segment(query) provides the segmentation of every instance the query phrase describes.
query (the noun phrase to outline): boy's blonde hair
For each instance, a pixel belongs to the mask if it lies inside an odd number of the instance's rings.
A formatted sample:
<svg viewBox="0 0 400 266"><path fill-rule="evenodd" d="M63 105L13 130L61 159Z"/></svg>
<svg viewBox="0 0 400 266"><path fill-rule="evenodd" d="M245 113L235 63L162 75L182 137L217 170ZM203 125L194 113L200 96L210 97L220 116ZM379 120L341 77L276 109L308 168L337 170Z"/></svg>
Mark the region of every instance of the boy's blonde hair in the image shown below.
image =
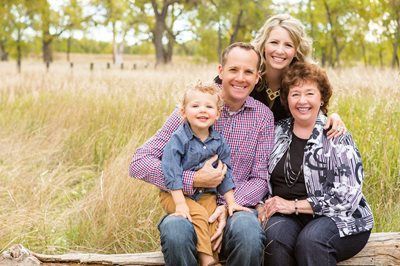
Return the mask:
<svg viewBox="0 0 400 266"><path fill-rule="evenodd" d="M188 87L183 96L181 101L180 108L184 109L187 103L187 99L188 95L192 92L198 92L207 93L211 95L216 95L217 97L217 106L218 112L221 112L224 104L223 100L220 94L221 90L220 89L217 85L213 83L209 83L203 84L203 83L199 81L194 85L192 85Z"/></svg>

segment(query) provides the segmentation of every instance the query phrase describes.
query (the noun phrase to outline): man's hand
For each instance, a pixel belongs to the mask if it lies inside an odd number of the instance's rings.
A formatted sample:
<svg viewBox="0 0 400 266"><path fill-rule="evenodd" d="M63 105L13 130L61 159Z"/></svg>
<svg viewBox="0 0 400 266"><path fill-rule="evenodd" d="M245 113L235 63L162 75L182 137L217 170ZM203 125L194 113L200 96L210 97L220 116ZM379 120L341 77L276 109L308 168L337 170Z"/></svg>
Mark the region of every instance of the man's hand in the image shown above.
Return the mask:
<svg viewBox="0 0 400 266"><path fill-rule="evenodd" d="M347 131L346 127L344 123L340 117L337 113L334 113L329 116L325 125L324 124L324 129L330 129L327 133L328 140L329 139L334 138L346 133Z"/></svg>
<svg viewBox="0 0 400 266"><path fill-rule="evenodd" d="M199 188L199 187L206 188L213 188L218 186L222 181L227 171L227 166L224 164L219 160L218 159L218 155L214 155L214 156L207 160L202 168L197 171L194 175L193 186ZM215 168L211 165L218 160L218 164L216 168Z"/></svg>
<svg viewBox="0 0 400 266"><path fill-rule="evenodd" d="M213 245L213 251L217 251L219 253L221 249L222 245L223 231L226 224L227 215L226 214L226 209L224 205L222 205L217 207L213 214L209 217L209 223L214 223L217 219L218 223L218 227L214 235L211 237L211 241Z"/></svg>
<svg viewBox="0 0 400 266"><path fill-rule="evenodd" d="M265 220L265 211L264 204L258 204L257 203L256 208L258 215L258 219L260 223L264 222Z"/></svg>

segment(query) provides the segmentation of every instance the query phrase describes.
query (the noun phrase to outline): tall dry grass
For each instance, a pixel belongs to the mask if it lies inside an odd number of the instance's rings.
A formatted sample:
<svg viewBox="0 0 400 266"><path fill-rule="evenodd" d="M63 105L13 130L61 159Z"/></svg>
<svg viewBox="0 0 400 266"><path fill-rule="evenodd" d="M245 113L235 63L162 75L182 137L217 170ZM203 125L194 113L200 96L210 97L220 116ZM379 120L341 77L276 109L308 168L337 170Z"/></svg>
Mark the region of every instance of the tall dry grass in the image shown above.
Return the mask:
<svg viewBox="0 0 400 266"><path fill-rule="evenodd" d="M209 80L215 75L215 66L183 63L162 69L140 68L134 71L114 69L110 70L95 65L95 70L90 73L87 62L82 61L71 71L65 62L52 65L48 74L41 63L31 62L25 65L21 74L16 74L15 66L7 62L0 65L0 251L13 243L20 243L37 252L64 252L68 250L79 250L101 252L139 252L157 249L159 243L156 225L162 214L157 198L157 190L152 186L128 177L128 166L135 149L155 133L175 106L177 97L187 84L198 79ZM400 93L398 72L387 70L356 68L328 72L336 91L330 109L340 114L355 138L363 156L366 175L364 191L373 208L376 220L376 231L400 231L400 225L400 133Z"/></svg>

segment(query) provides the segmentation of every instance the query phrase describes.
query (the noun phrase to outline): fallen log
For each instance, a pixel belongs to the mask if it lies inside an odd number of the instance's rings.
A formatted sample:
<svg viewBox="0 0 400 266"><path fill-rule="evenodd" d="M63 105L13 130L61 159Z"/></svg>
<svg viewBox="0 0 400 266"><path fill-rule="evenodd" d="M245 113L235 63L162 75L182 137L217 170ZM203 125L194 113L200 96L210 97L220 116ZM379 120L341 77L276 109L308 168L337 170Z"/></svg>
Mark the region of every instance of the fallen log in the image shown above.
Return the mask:
<svg viewBox="0 0 400 266"><path fill-rule="evenodd" d="M73 253L57 255L48 255L31 252L21 245L15 245L8 250L4 252L0 259L0 265L46 265L53 265L53 266L82 264L99 265L164 265L164 260L161 251L143 253L127 254L106 254L84 253ZM354 257L348 260L339 263L338 265L400 265L400 232L389 232L385 233L372 233L368 243L362 251Z"/></svg>

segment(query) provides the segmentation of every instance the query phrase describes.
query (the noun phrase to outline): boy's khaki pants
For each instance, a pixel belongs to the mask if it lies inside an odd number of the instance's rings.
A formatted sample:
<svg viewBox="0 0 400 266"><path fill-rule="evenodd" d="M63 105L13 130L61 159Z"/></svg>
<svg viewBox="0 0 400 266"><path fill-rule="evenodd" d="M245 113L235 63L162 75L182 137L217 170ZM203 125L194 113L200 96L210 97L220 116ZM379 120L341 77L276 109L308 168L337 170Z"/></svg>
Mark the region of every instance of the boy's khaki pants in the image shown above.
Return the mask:
<svg viewBox="0 0 400 266"><path fill-rule="evenodd" d="M211 237L216 231L218 223L216 222L210 224L208 221L209 218L216 208L216 194L211 194L206 193L202 195L198 201L191 200L191 198L185 197L187 205L188 205L193 224L197 237L197 251L207 254L214 257L218 262L218 254L212 252ZM161 205L165 211L169 214L175 213L175 204L172 197L170 193L162 191L160 193L160 199Z"/></svg>

